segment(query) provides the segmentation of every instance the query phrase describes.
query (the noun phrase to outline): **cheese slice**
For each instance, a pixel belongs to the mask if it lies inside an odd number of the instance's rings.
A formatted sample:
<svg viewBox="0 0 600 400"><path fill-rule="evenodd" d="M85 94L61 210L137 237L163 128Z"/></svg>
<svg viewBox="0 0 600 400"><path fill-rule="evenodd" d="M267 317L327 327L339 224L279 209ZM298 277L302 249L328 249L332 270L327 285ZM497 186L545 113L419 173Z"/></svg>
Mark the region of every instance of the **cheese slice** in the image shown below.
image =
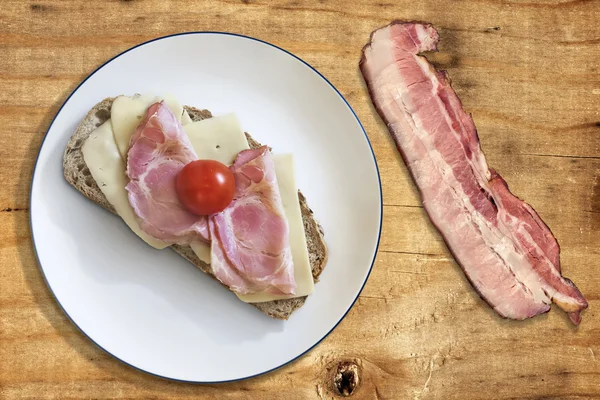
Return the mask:
<svg viewBox="0 0 600 400"><path fill-rule="evenodd" d="M193 122L182 127L188 136L199 159L205 159L216 160L226 165L231 165L241 150L249 149L248 142L237 118L236 114L228 114L226 115Z"/></svg>
<svg viewBox="0 0 600 400"><path fill-rule="evenodd" d="M117 213L136 234L152 247L159 249L166 248L168 244L154 238L142 231L138 224L133 210L129 203L125 187L128 181L125 171L125 165L115 142L110 120L108 120L90 134L89 138L83 144L82 151L85 162L91 174L108 201L115 209Z"/></svg>
<svg viewBox="0 0 600 400"><path fill-rule="evenodd" d="M182 125L186 125L193 122L187 111L184 109L181 119L181 123Z"/></svg>
<svg viewBox="0 0 600 400"><path fill-rule="evenodd" d="M183 107L174 96L170 95L160 96L156 96L152 94L144 94L131 97L125 96L119 96L114 101L111 108L111 121L115 140L121 156L125 161L129 149L131 137L144 117L149 106L156 102L164 100L167 105L180 122L183 112Z"/></svg>
<svg viewBox="0 0 600 400"><path fill-rule="evenodd" d="M200 241L197 241L190 243L190 246L198 258L202 261L207 264L211 264L211 249L210 245Z"/></svg>
<svg viewBox="0 0 600 400"><path fill-rule="evenodd" d="M295 295L275 295L264 293L251 294L247 295L236 294L243 302L254 303L282 299L292 298L304 296L311 294L314 290L314 283L309 258L306 238L298 196L298 190L295 177L293 154L274 154L273 156L278 184L285 214L287 218L289 226L289 236L292 255L294 266L294 274L297 287Z"/></svg>

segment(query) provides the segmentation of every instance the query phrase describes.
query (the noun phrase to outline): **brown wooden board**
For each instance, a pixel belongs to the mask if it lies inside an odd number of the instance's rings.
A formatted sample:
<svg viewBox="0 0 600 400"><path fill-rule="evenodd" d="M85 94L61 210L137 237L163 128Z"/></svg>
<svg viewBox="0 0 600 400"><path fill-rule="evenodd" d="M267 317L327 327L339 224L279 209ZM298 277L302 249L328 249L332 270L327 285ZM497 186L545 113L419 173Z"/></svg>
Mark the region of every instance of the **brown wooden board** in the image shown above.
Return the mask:
<svg viewBox="0 0 600 400"><path fill-rule="evenodd" d="M328 399L340 397L333 378L339 372L341 391L350 391L349 381L358 376L352 399L563 399L600 398L600 132L600 2L591 0L463 1L349 0L262 0L180 1L156 0L102 1L58 0L4 0L0 6L0 309L0 399L32 398L37 399L132 398ZM168 34L199 30L228 31L252 36L288 49L321 71L349 101L368 132L380 166L385 205L381 248L369 282L348 316L319 346L297 361L267 375L236 383L204 386L169 382L131 369L100 350L81 334L60 310L45 283L34 256L29 225L29 189L36 153L50 122L69 94L88 74L112 56L143 41ZM476 296L423 212L414 188L386 130L371 105L358 69L359 54L371 31L394 19L413 19L432 22L441 34L440 52L429 57L439 68L447 69L466 110L472 112L488 162L505 177L514 193L528 201L549 225L561 244L563 273L577 284L591 304L578 328L571 327L564 313L557 310L522 323L500 319Z"/></svg>

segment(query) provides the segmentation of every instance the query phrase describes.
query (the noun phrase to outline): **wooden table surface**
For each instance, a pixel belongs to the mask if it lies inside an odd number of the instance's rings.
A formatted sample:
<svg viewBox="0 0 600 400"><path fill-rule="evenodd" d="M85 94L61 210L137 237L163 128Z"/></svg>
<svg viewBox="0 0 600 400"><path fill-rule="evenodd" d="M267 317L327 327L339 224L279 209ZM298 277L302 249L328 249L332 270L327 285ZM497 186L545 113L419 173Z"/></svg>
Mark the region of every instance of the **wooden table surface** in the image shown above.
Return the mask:
<svg viewBox="0 0 600 400"><path fill-rule="evenodd" d="M600 186L600 2L591 0L465 1L351 0L227 0L213 1L137 0L105 1L53 0L3 0L0 11L0 399L164 398L323 399L340 396L332 377L346 364L358 374L359 384L351 393L356 399L445 399L488 398L549 399L600 398ZM341 324L320 345L295 362L264 376L236 383L213 385L184 384L159 379L129 368L96 347L66 318L47 288L33 253L29 223L29 185L38 148L52 119L71 91L93 70L114 55L145 40L178 32L200 30L228 31L257 37L287 49L317 68L340 90L360 117L374 148L381 172L384 197L384 218L380 249L371 277L355 305ZM361 51L371 31L393 19L430 20L441 32L440 52L430 57L439 67L448 70L464 106L473 116L490 165L504 175L514 193L530 202L548 224L561 244L563 273L577 283L590 304L578 329L570 325L565 315L554 307L548 314L523 322L501 320L477 297L427 219L414 188L381 120L374 113L357 66Z"/></svg>

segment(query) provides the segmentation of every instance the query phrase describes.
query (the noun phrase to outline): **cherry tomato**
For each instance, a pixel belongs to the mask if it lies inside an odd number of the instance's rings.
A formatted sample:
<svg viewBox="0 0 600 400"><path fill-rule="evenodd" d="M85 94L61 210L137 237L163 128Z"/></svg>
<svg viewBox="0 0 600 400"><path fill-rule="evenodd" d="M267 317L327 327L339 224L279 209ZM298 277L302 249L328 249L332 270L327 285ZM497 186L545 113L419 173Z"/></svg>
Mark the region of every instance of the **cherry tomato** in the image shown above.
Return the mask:
<svg viewBox="0 0 600 400"><path fill-rule="evenodd" d="M217 213L223 210L232 202L235 192L235 181L234 176L230 169L225 165L215 160L198 160L189 163L180 171L176 179L176 188L179 200L188 211L198 215L208 215Z"/></svg>

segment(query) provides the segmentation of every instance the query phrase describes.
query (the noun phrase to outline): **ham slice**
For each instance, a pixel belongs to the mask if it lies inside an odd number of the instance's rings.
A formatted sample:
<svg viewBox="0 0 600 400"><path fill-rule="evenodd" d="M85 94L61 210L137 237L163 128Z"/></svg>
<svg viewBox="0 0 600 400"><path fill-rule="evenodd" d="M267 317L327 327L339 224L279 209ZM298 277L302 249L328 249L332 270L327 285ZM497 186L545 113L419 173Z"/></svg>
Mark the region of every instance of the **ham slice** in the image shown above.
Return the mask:
<svg viewBox="0 0 600 400"><path fill-rule="evenodd" d="M285 216L277 182L273 160L267 146L256 149L245 150L240 152L231 168L236 180L236 192L233 202L222 212L209 216L209 223L211 240L211 266L216 277L231 289L241 294L247 294L261 292L277 294L294 294L296 287L291 250L289 240L289 228Z"/></svg>
<svg viewBox="0 0 600 400"><path fill-rule="evenodd" d="M558 244L550 230L532 208L510 192L506 183L495 171L488 168L471 116L465 112L445 73L436 71L420 53L435 50L439 38L435 29L429 24L395 22L372 33L370 44L364 47L360 67L374 105L387 126L420 192L424 207L432 222L440 232L453 255L476 291L501 316L513 319L524 319L549 311L552 301L567 312L572 322L577 325L581 321L580 312L588 306L585 298L571 281L561 276Z"/></svg>
<svg viewBox="0 0 600 400"><path fill-rule="evenodd" d="M207 218L198 216L186 210L179 201L175 188L176 176L186 164L197 159L192 146L179 121L163 101L152 105L148 108L145 117L131 138L127 159L127 174L130 180L126 187L129 201L136 215L141 229L148 234L167 243L187 244L200 238L208 242L209 237Z"/></svg>

